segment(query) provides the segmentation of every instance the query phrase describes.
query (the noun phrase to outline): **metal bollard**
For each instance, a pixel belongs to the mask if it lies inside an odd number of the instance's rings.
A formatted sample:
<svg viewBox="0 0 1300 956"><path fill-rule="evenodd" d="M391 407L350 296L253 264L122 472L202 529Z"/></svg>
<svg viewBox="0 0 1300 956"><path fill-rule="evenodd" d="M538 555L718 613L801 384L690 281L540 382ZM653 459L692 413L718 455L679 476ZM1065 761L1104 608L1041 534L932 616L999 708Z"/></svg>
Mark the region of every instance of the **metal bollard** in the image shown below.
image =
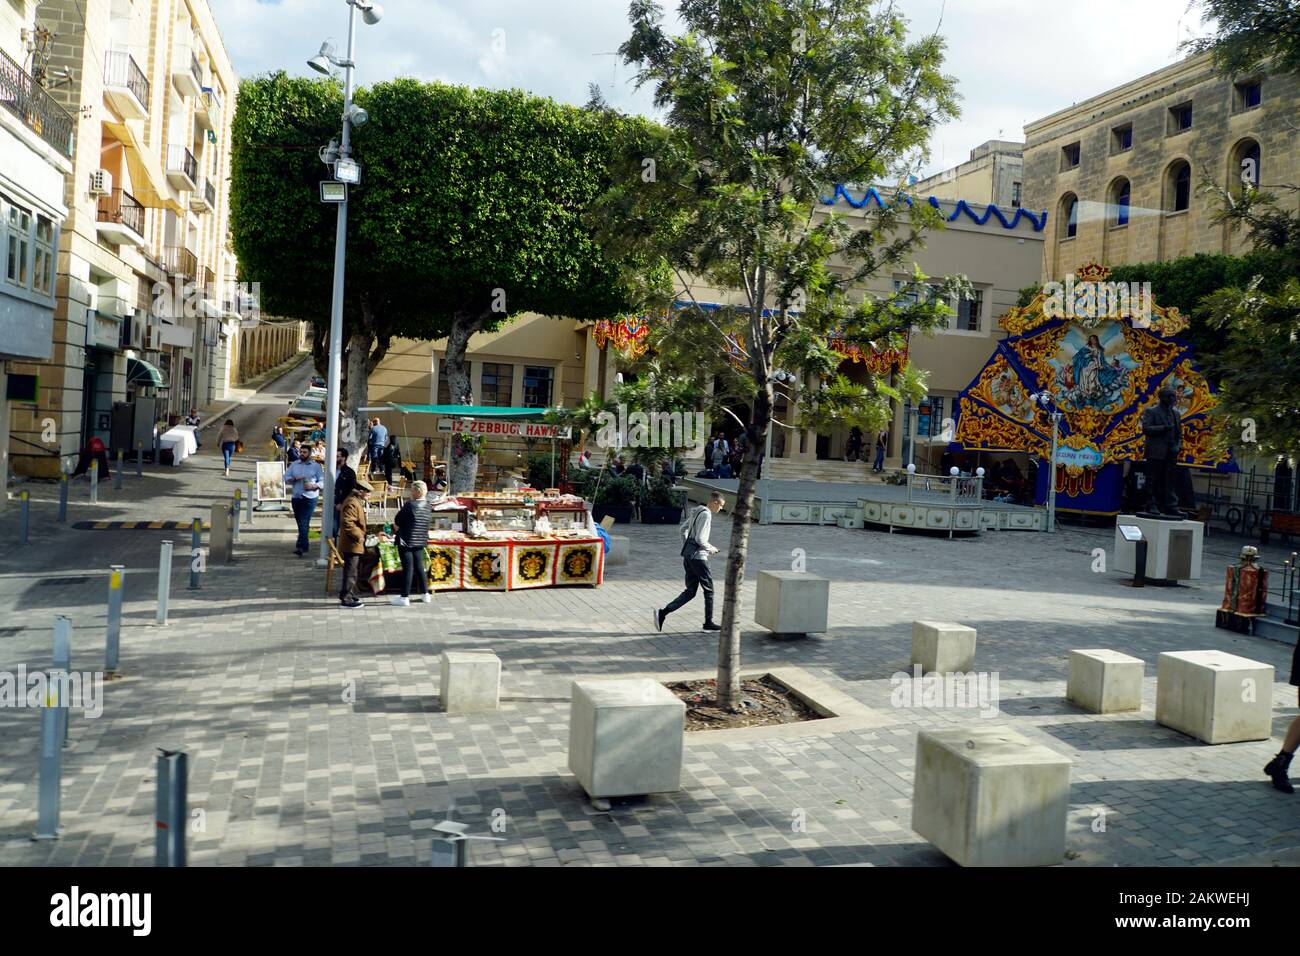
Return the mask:
<svg viewBox="0 0 1300 956"><path fill-rule="evenodd" d="M29 544L29 525L30 495L27 490L23 490L20 494L20 543L25 546Z"/></svg>
<svg viewBox="0 0 1300 956"><path fill-rule="evenodd" d="M63 471L60 475L59 484L59 498L58 523L66 523L67 517L68 493L68 488L69 484L67 471Z"/></svg>
<svg viewBox="0 0 1300 956"><path fill-rule="evenodd" d="M195 518L192 527L192 541L190 571L190 580L189 589L194 590L200 589L200 568L203 562L202 545L202 522L200 518Z"/></svg>
<svg viewBox="0 0 1300 956"><path fill-rule="evenodd" d="M162 542L160 556L158 586L158 603L156 615L156 625L165 626L168 620L168 606L173 553L173 541L167 540Z"/></svg>
<svg viewBox="0 0 1300 956"><path fill-rule="evenodd" d="M60 671L68 675L71 670L71 623L69 618L58 616L55 621L52 666L54 671ZM69 718L70 711L67 706L72 702L65 700L60 722L62 746L66 748L68 744Z"/></svg>
<svg viewBox="0 0 1300 956"><path fill-rule="evenodd" d="M52 691L41 710L41 749L38 788L38 821L32 840L58 839L62 832L60 824L62 737L66 730L67 706L70 702L63 699L62 691L67 685L62 681L55 681L51 683ZM66 660L69 656L71 623L67 617L59 616L55 623L55 661L56 667L61 656Z"/></svg>
<svg viewBox="0 0 1300 956"><path fill-rule="evenodd" d="M242 507L241 497L242 495L241 489L237 488L233 491L232 512L232 542L239 542L240 538L240 530Z"/></svg>
<svg viewBox="0 0 1300 956"><path fill-rule="evenodd" d="M143 453L144 443L138 440L136 449L137 453L136 464L137 465L136 472L137 478L143 478Z"/></svg>
<svg viewBox="0 0 1300 956"><path fill-rule="evenodd" d="M98 504L98 458L91 462L89 471L90 477L90 504Z"/></svg>
<svg viewBox="0 0 1300 956"><path fill-rule="evenodd" d="M108 603L105 670L107 676L115 676L118 669L121 619L124 588L125 566L111 565L108 589Z"/></svg>
<svg viewBox="0 0 1300 956"><path fill-rule="evenodd" d="M121 490L122 486L124 459L124 450L118 449L116 454L117 464L113 479L113 485L115 490Z"/></svg>
<svg viewBox="0 0 1300 956"><path fill-rule="evenodd" d="M254 483L252 479L248 479L247 484L248 489L247 496L247 520L250 525L254 522Z"/></svg>
<svg viewBox="0 0 1300 956"><path fill-rule="evenodd" d="M155 849L155 867L184 867L186 863L185 836L187 821L187 755L183 752L159 749L156 765L157 775Z"/></svg>

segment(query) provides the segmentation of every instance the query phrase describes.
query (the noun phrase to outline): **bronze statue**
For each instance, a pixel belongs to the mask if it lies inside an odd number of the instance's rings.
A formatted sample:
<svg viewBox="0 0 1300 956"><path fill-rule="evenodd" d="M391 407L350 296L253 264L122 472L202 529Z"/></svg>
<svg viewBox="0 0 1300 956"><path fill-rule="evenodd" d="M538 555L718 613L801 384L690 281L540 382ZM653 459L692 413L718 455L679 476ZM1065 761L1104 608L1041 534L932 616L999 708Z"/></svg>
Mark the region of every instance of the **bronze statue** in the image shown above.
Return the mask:
<svg viewBox="0 0 1300 956"><path fill-rule="evenodd" d="M1143 412L1142 427L1146 442L1146 466L1148 509L1150 513L1181 517L1175 485L1175 470L1182 445L1182 430L1181 419L1175 406L1178 395L1177 389L1167 385L1158 390L1159 403Z"/></svg>

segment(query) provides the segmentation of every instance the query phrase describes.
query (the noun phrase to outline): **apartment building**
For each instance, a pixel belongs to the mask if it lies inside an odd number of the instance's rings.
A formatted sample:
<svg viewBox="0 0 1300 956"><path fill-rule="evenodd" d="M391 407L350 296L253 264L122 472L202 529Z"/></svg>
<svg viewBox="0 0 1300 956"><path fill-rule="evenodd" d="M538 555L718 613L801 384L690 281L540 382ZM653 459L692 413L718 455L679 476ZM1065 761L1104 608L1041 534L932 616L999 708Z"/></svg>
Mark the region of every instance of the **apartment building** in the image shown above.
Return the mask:
<svg viewBox="0 0 1300 956"><path fill-rule="evenodd" d="M36 379L28 377L9 379L9 363L48 359L53 355L56 258L67 210L64 199L65 179L72 171L75 119L44 89L48 79L41 56L50 39L36 27L36 4L31 0L8 0L0 5L0 402L0 505L9 473L11 403L20 410L34 408Z"/></svg>
<svg viewBox="0 0 1300 956"><path fill-rule="evenodd" d="M1197 253L1239 254L1248 248L1245 237L1211 221L1221 198L1200 188L1206 180L1235 192L1255 183L1268 192L1273 185L1300 182L1300 76L1261 73L1229 78L1217 73L1207 54L1179 62L1028 124L1025 128L1024 191L1027 206L1050 210L1041 280L1060 279L1092 260L1108 265L1167 260ZM1278 197L1293 209L1300 200L1294 192L1281 191Z"/></svg>
<svg viewBox="0 0 1300 956"><path fill-rule="evenodd" d="M954 200L963 199L969 203L994 204L1005 210L1021 207L1023 188L1023 142L996 140L990 140L972 149L968 161L920 180L911 187L919 195L932 195L939 199Z"/></svg>
<svg viewBox="0 0 1300 956"><path fill-rule="evenodd" d="M913 433L925 447L916 459L942 443L944 417L953 416L953 399L971 382L1004 334L996 320L1016 303L1018 289L1038 281L1046 217L1040 213L937 199L932 200L948 221L946 230L930 232L915 261L926 274L938 277L960 273L971 278L977 297L954 304L948 328L932 336L914 335L909 345L910 361L929 372L929 396L915 407L896 406L886 459L894 467L909 460ZM608 398L615 384L620 346L635 341L637 319L590 323L525 314L495 332L474 336L467 351L476 405L537 407L572 406L593 390ZM446 341L395 340L369 380L369 404L449 404L445 364ZM819 476L843 453L850 429L838 428L823 434L800 427L783 398L777 405L776 418L796 427L773 429L769 474L775 477ZM878 203L897 201L874 191L841 189L824 208L866 221ZM888 370L896 356L866 354L846 347L840 371L852 380L863 381L869 368ZM435 422L425 415L387 422L399 434L416 443L426 437L439 439ZM508 442L490 442L485 461L497 465L510 465L524 449ZM875 277L866 290L887 295L910 278L910 269ZM734 293L699 285L689 291L699 302L740 302ZM816 383L802 382L795 389L813 387Z"/></svg>
<svg viewBox="0 0 1300 956"><path fill-rule="evenodd" d="M156 418L173 421L192 406L206 404L224 390L232 363L239 317L224 290L236 271L227 240L230 123L236 79L207 0L42 0L35 21L52 36L42 62L47 91L74 119L75 149L62 200L68 212L59 237L51 354L42 362L11 363L10 371L40 375L40 392L34 408L15 411L11 452L15 473L51 476L94 435L112 446L114 407L141 398L156 398Z"/></svg>

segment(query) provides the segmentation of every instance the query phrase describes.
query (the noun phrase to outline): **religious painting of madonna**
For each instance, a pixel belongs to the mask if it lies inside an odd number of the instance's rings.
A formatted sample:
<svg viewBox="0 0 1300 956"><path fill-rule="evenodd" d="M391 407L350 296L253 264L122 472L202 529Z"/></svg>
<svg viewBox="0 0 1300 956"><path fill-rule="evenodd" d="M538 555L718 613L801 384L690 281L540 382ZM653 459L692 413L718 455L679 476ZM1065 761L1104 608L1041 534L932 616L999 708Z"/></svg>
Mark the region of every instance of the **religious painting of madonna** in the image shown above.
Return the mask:
<svg viewBox="0 0 1300 956"><path fill-rule="evenodd" d="M1091 408L1106 412L1117 410L1123 402L1123 394L1131 373L1139 364L1130 357L1121 322L1108 322L1093 328L1085 328L1072 324L1050 364L1055 368L1055 388L1064 405L1078 409Z"/></svg>

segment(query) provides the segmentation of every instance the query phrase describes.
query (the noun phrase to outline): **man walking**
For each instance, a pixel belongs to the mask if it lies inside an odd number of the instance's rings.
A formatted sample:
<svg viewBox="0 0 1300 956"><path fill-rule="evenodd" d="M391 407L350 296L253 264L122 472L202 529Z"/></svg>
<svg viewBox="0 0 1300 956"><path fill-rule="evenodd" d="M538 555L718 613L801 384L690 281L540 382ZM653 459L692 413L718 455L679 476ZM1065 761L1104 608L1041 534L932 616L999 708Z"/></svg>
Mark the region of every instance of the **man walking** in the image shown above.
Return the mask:
<svg viewBox="0 0 1300 956"><path fill-rule="evenodd" d="M286 470L286 482L292 489L291 505L298 529L298 537L294 553L300 557L309 551L308 533L319 495L324 482L322 466L313 460L311 446L303 444L299 449L299 459Z"/></svg>
<svg viewBox="0 0 1300 956"><path fill-rule="evenodd" d="M332 526L332 536L337 541L340 526L339 519L342 507L357 485L357 476L355 472L346 462L352 449L345 447L340 447L336 453L336 465L334 483L334 522Z"/></svg>
<svg viewBox="0 0 1300 956"><path fill-rule="evenodd" d="M351 493L344 502L341 510L338 549L343 562L340 602L344 608L354 609L363 606L356 591L360 561L365 552L365 538L367 533L366 498L373 488L365 479L358 479Z"/></svg>
<svg viewBox="0 0 1300 956"><path fill-rule="evenodd" d="M372 474L377 468L381 468L383 464L382 458L387 445L388 431L377 416L372 421L368 439L368 473Z"/></svg>
<svg viewBox="0 0 1300 956"><path fill-rule="evenodd" d="M690 512L682 530L684 541L681 551L685 574L685 590L666 607L653 611L656 631L662 631L664 619L671 613L693 600L698 590L703 589L705 606L705 620L702 630L711 631L721 630L720 625L713 621L714 587L708 564L709 555L718 553L718 549L709 543L712 516L720 511L725 501L722 493L712 492L707 505L698 506Z"/></svg>

